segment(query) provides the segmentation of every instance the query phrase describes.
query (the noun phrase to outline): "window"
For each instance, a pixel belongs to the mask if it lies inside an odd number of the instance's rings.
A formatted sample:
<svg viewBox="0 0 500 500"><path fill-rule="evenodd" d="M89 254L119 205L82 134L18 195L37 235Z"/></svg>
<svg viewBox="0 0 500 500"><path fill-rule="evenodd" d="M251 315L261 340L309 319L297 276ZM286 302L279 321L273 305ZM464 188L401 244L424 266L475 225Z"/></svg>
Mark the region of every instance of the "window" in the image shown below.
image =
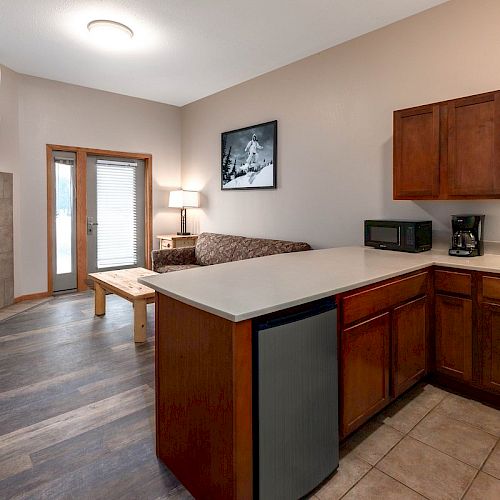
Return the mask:
<svg viewBox="0 0 500 500"><path fill-rule="evenodd" d="M97 234L97 269L114 268L138 265L137 247L138 232L137 227L137 162L121 161L98 159L96 163L97 189L97 219L98 223Z"/></svg>
<svg viewBox="0 0 500 500"><path fill-rule="evenodd" d="M74 205L74 159L64 158L55 158L54 166L55 168L55 185L56 235L56 273L58 275L71 273L73 269L74 237L73 229Z"/></svg>

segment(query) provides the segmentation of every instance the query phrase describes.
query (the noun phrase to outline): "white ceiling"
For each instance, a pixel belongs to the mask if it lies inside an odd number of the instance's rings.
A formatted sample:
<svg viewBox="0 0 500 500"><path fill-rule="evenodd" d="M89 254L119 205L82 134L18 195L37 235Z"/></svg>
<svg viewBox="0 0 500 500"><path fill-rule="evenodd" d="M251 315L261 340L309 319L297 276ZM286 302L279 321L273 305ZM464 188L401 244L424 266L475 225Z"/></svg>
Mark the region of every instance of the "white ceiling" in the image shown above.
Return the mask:
<svg viewBox="0 0 500 500"><path fill-rule="evenodd" d="M183 105L396 21L444 2L443 0L99 0L0 0L0 63L22 73L177 105ZM135 35L129 47L116 51L104 50L91 43L86 26L89 21L103 18L119 21L131 27Z"/></svg>

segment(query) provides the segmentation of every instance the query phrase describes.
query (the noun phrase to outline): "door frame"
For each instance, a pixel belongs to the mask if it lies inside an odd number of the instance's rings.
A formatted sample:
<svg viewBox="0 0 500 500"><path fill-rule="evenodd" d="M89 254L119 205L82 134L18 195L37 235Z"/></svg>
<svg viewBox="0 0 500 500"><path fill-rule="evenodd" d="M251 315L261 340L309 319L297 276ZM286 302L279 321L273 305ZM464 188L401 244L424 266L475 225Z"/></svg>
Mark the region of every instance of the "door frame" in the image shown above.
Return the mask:
<svg viewBox="0 0 500 500"><path fill-rule="evenodd" d="M53 295L53 266L52 262L53 254L53 221L55 217L55 210L53 198L54 180L52 164L53 160L53 152L58 151L74 152L76 156L76 244L77 272L77 291L84 291L88 289L87 280L87 257L86 224L87 208L86 183L87 155L104 156L133 159L139 159L144 161L145 189L145 229L144 233L145 241L145 267L151 269L152 231L152 155L144 153L131 153L91 148L46 144L47 172L47 280L48 294Z"/></svg>

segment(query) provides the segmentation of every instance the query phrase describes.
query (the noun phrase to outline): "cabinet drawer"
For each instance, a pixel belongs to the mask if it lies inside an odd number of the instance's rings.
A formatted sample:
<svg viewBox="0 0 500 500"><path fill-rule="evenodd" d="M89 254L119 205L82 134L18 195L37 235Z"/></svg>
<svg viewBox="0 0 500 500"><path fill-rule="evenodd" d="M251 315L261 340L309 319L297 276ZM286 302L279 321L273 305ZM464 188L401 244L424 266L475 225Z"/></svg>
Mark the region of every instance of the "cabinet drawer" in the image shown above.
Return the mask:
<svg viewBox="0 0 500 500"><path fill-rule="evenodd" d="M343 302L343 320L344 324L349 324L361 319L372 315L389 308L400 304L410 299L426 293L428 284L428 272L422 273L395 281L344 297Z"/></svg>
<svg viewBox="0 0 500 500"><path fill-rule="evenodd" d="M439 270L435 272L435 288L437 291L460 294L470 296L472 291L472 277L470 274Z"/></svg>
<svg viewBox="0 0 500 500"><path fill-rule="evenodd" d="M491 277L483 277L483 296L494 299L500 300L500 279Z"/></svg>
<svg viewBox="0 0 500 500"><path fill-rule="evenodd" d="M176 239L175 248L182 248L194 246L196 240L192 238L186 238L177 240Z"/></svg>
<svg viewBox="0 0 500 500"><path fill-rule="evenodd" d="M160 243L160 249L168 249L172 248L172 242L169 240L161 240Z"/></svg>

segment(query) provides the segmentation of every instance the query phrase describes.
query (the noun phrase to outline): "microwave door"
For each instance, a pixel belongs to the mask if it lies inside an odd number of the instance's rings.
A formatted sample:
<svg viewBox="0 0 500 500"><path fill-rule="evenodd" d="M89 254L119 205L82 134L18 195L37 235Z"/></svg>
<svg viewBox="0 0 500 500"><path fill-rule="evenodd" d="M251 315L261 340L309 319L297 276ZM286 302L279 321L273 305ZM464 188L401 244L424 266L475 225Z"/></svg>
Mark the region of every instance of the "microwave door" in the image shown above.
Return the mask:
<svg viewBox="0 0 500 500"><path fill-rule="evenodd" d="M376 225L370 227L370 235L369 240L379 248L386 248L393 249L401 247L401 228L399 225L395 226L394 225L390 226Z"/></svg>

